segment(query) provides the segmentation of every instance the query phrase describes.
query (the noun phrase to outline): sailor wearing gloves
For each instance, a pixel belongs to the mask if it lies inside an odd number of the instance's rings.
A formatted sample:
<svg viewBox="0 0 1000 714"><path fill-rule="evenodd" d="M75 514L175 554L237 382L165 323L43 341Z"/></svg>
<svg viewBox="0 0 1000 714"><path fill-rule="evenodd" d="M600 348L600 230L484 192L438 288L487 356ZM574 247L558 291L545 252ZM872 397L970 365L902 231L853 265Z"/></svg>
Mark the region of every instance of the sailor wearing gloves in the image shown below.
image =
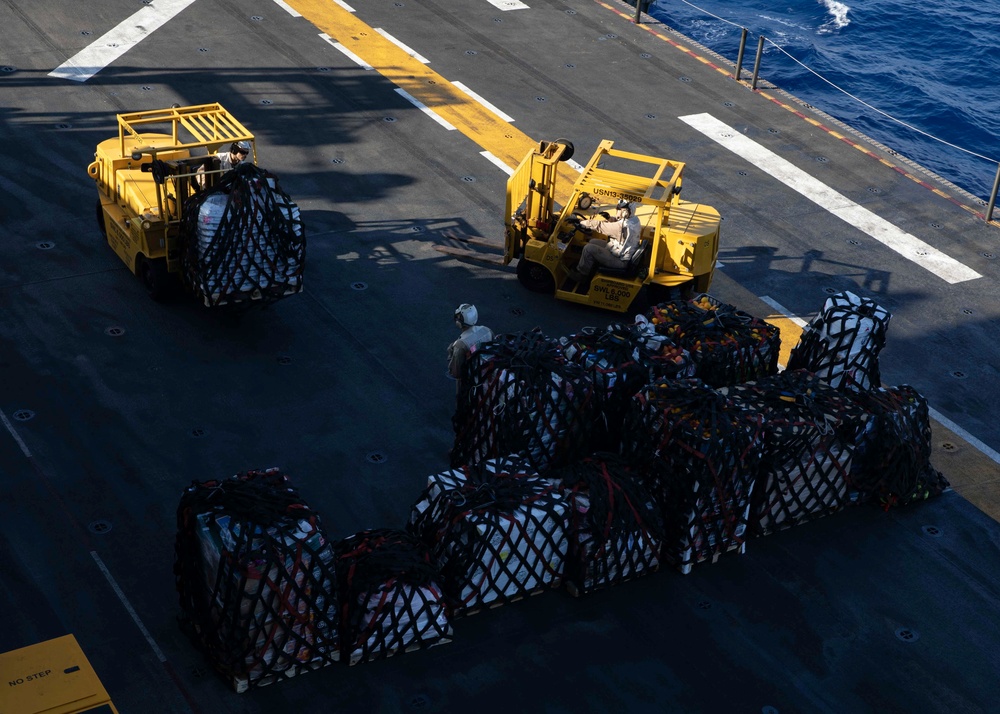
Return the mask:
<svg viewBox="0 0 1000 714"><path fill-rule="evenodd" d="M598 218L572 221L580 228L587 231L595 231L608 237L607 241L600 239L592 239L583 247L580 259L575 269L570 271L569 278L578 283L589 278L594 268L594 263L611 268L623 269L638 246L641 234L641 225L639 219L634 215L634 204L621 200L617 203L616 217L612 220L605 212Z"/></svg>

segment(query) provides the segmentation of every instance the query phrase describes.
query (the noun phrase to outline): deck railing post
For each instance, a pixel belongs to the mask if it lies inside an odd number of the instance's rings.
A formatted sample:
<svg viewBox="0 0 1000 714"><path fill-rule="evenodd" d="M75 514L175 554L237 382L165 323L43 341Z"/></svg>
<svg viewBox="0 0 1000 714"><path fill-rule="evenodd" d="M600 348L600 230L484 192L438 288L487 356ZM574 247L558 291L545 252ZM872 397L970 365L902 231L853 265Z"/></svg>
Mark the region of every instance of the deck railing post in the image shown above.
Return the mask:
<svg viewBox="0 0 1000 714"><path fill-rule="evenodd" d="M743 58L745 49L746 40L748 32L747 28L742 28L742 30L735 71L734 78L737 82L740 81L740 77L742 69Z"/></svg>
<svg viewBox="0 0 1000 714"><path fill-rule="evenodd" d="M988 204L985 218L987 222L991 221L993 212L995 206L998 193L998 189L1000 189L1000 163L998 163L998 168Z"/></svg>
<svg viewBox="0 0 1000 714"><path fill-rule="evenodd" d="M756 90L759 70L762 57L763 49L765 38L764 36L760 36L755 61L751 85L751 90Z"/></svg>
<svg viewBox="0 0 1000 714"><path fill-rule="evenodd" d="M636 0L636 10L634 20L634 24L640 24L640 19L641 11L643 0Z"/></svg>

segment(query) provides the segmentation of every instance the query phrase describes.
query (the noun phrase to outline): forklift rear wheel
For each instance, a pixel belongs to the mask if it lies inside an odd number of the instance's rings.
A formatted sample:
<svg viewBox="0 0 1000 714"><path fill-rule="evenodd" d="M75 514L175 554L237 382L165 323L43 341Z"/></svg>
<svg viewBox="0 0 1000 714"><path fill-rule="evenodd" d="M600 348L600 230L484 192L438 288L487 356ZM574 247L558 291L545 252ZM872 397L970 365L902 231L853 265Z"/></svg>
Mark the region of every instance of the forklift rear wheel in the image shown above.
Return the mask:
<svg viewBox="0 0 1000 714"><path fill-rule="evenodd" d="M96 216L98 228L102 236L107 240L107 232L103 207L99 197L96 204Z"/></svg>
<svg viewBox="0 0 1000 714"><path fill-rule="evenodd" d="M522 258L518 261L517 270L517 276L522 285L533 292L545 293L549 294L553 293L555 285L553 277L549 270L539 263Z"/></svg>
<svg viewBox="0 0 1000 714"><path fill-rule="evenodd" d="M167 294L169 287L169 277L165 258L149 259L139 255L136 259L141 261L139 267L139 276L143 283L149 296L155 301L161 301Z"/></svg>

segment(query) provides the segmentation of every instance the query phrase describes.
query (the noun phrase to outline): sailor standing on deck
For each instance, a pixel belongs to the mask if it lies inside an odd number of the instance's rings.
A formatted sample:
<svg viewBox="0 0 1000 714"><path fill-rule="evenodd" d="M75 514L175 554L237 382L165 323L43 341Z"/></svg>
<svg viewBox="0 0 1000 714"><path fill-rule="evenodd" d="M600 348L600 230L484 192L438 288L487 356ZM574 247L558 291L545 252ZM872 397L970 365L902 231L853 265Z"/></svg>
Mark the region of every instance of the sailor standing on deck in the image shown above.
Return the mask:
<svg viewBox="0 0 1000 714"><path fill-rule="evenodd" d="M579 262L575 269L570 271L569 278L575 282L580 282L588 278L594 269L594 263L612 268L621 269L625 267L629 259L638 247L641 234L641 223L634 213L634 205L622 199L617 203L616 219L598 218L573 221L579 228L589 231L595 231L608 237L607 241L600 239L591 239L583 248Z"/></svg>
<svg viewBox="0 0 1000 714"><path fill-rule="evenodd" d="M491 341L494 336L492 330L485 326L478 324L478 309L472 304L464 303L455 310L454 317L456 326L462 331L458 339L451 343L447 349L448 359L448 373L452 378L457 380L457 391L461 392L461 381L464 364L482 343Z"/></svg>

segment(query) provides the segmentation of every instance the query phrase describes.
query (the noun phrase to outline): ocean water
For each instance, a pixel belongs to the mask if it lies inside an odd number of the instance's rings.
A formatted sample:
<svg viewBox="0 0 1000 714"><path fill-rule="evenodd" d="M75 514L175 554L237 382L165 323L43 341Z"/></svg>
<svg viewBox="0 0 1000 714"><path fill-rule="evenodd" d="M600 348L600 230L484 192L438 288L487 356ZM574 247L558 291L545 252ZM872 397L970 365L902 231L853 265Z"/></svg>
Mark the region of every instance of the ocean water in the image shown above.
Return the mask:
<svg viewBox="0 0 1000 714"><path fill-rule="evenodd" d="M722 0L655 0L648 11L652 16L734 62L737 57L742 26L749 30L742 68L752 72L759 35L766 38L759 76L840 120L984 200L989 198L1000 159L1000 0L942 0L932 3L921 0L745 0L739 4Z"/></svg>

